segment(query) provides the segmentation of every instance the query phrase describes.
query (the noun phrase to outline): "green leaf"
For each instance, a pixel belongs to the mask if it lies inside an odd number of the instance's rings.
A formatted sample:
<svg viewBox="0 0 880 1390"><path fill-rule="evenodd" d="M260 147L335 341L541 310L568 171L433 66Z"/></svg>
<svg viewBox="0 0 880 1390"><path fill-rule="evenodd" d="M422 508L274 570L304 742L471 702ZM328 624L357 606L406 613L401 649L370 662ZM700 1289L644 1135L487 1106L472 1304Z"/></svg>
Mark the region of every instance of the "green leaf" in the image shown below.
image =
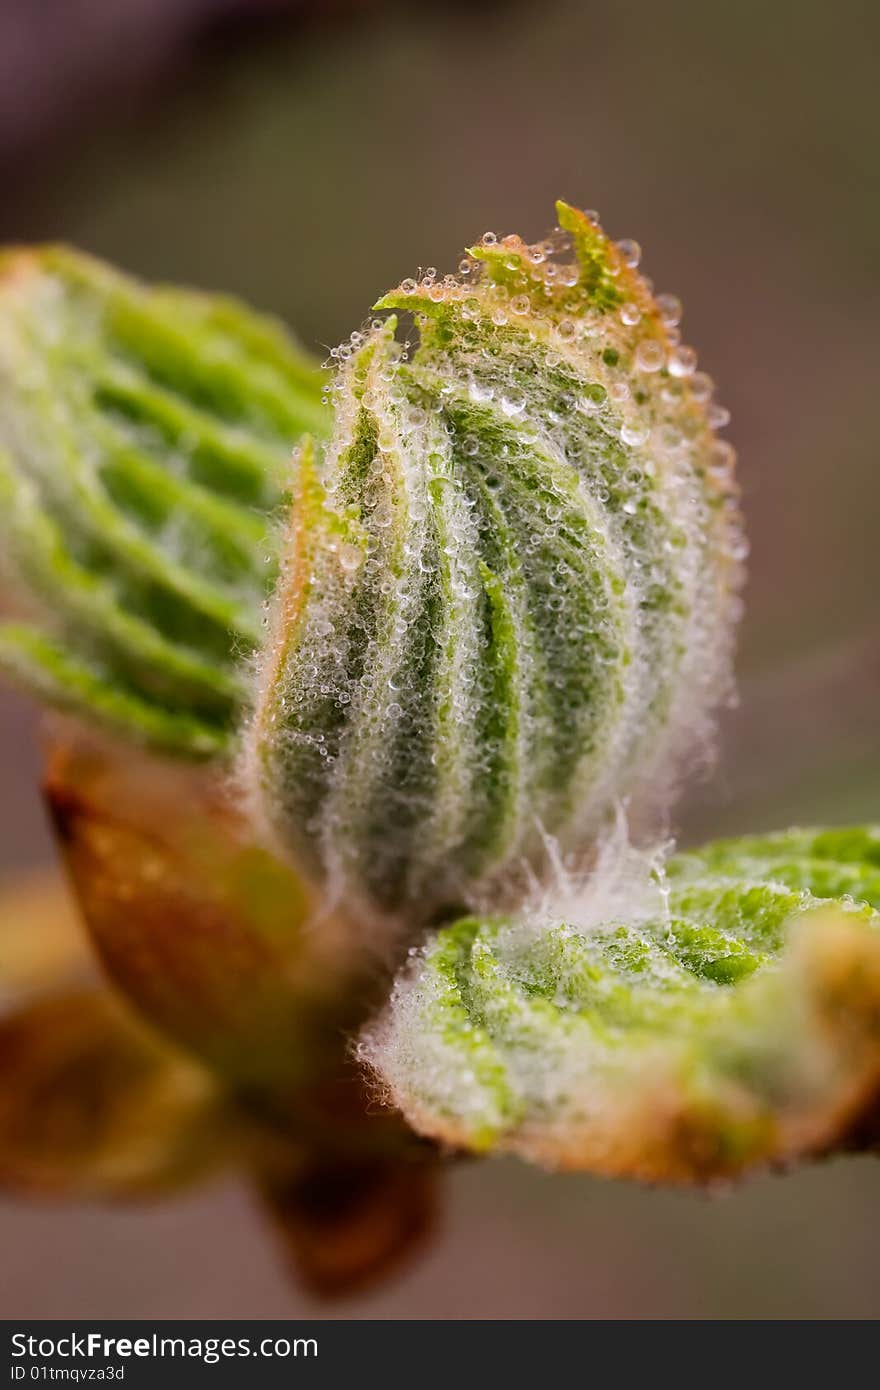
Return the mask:
<svg viewBox="0 0 880 1390"><path fill-rule="evenodd" d="M114 727L137 740L185 755L211 756L225 749L246 697L239 663L261 640L260 610L276 574L273 517L285 497L291 451L306 429L323 434L329 426L318 371L279 326L230 300L162 287L150 289L89 258L62 248L7 252L0 260L0 536L13 592L24 612L22 621L0 627L0 665L49 702Z"/></svg>
<svg viewBox="0 0 880 1390"><path fill-rule="evenodd" d="M723 842L671 859L665 869L632 877L632 852L615 894L614 869L600 863L593 881L558 904L514 917L467 918L438 931L398 980L388 1012L365 1039L362 1053L417 1131L455 1146L482 1152L508 1150L545 1165L655 1181L707 1181L847 1145L874 1128L880 1080L880 828L809 831Z"/></svg>
<svg viewBox="0 0 880 1390"><path fill-rule="evenodd" d="M632 250L615 246L588 216L560 204L561 226L546 243L483 239L454 276L405 281L375 307L415 315L420 344L409 360L394 317L356 334L340 348L334 432L318 471L309 452L300 467L321 486L302 486L290 525L291 540L258 675L255 717L245 737L251 802L295 861L363 914L400 916L411 926L484 896L522 888L523 865L539 873L547 866L541 828L573 851L589 846L616 796L631 795L645 810L668 798L682 753L706 742L713 708L728 687L741 539L731 474L733 450L714 438L706 408L707 382L692 382L693 361L678 345L669 310L634 268Z"/></svg>

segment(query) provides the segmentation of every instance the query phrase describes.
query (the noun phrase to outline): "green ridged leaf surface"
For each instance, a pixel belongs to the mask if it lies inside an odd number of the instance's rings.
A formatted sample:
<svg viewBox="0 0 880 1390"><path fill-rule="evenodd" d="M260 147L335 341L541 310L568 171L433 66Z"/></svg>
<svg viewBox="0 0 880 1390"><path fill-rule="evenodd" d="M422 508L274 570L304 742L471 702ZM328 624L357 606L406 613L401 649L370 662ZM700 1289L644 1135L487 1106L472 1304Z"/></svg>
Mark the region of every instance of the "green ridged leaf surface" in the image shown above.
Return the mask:
<svg viewBox="0 0 880 1390"><path fill-rule="evenodd" d="M622 882L606 864L584 888L514 919L469 917L439 931L400 975L388 1012L367 1037L362 1050L394 1101L421 1133L478 1152L508 1150L545 1164L655 1180L707 1180L845 1145L875 1124L880 1079L880 832L877 827L787 834L719 843L650 871L629 850Z"/></svg>
<svg viewBox="0 0 880 1390"><path fill-rule="evenodd" d="M589 216L559 204L560 227L546 243L485 237L453 276L406 281L376 306L393 316L374 321L340 348L334 435L324 451L304 454L285 563L259 679L246 768L254 806L294 858L346 900L412 920L498 895L544 862L544 835L557 836L566 851L587 845L617 796L629 795L640 808L667 803L683 755L705 749L712 708L728 687L730 647L742 553L730 447L714 436L707 404L708 385L677 338L678 302L653 296L631 244L614 245ZM409 352L395 314L415 315L420 343Z"/></svg>
<svg viewBox="0 0 880 1390"><path fill-rule="evenodd" d="M277 573L271 520L285 497L291 451L306 430L325 431L329 415L321 402L320 373L277 325L226 299L174 289L149 288L91 259L63 248L7 252L0 260L0 532L8 584L22 609L21 619L0 626L0 664L51 703L106 724L140 741L192 756L222 752L239 721L246 690L239 663L261 640L261 607Z"/></svg>

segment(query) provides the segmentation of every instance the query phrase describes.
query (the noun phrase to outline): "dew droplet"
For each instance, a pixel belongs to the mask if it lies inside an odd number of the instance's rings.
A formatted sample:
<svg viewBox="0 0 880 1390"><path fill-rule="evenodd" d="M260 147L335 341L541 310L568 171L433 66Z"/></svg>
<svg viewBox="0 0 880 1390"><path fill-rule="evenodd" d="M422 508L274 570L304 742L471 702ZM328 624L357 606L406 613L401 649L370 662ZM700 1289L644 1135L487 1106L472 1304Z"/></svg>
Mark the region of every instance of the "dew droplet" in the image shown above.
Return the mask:
<svg viewBox="0 0 880 1390"><path fill-rule="evenodd" d="M731 444L723 440L716 440L711 446L708 456L708 466L713 475L718 476L730 473L733 469L736 461L736 450Z"/></svg>
<svg viewBox="0 0 880 1390"><path fill-rule="evenodd" d="M620 240L616 243L617 249L626 265L632 268L637 267L641 259L642 249L639 243L632 239L626 238Z"/></svg>
<svg viewBox="0 0 880 1390"><path fill-rule="evenodd" d="M621 425L620 434L621 441L626 445L634 447L640 446L646 442L650 433L648 425L639 420L632 420Z"/></svg>
<svg viewBox="0 0 880 1390"><path fill-rule="evenodd" d="M654 339L645 339L638 344L635 354L636 365L640 370L651 373L658 371L665 363L665 351L662 344Z"/></svg>
<svg viewBox="0 0 880 1390"><path fill-rule="evenodd" d="M714 383L711 377L705 372L697 372L693 374L690 383L690 388L693 396L697 401L704 402L709 400L714 390Z"/></svg>
<svg viewBox="0 0 880 1390"><path fill-rule="evenodd" d="M337 556L340 567L347 573L353 573L362 565L363 553L359 548L344 541L338 546Z"/></svg>
<svg viewBox="0 0 880 1390"><path fill-rule="evenodd" d="M692 375L696 367L697 355L693 347L683 346L675 349L669 356L669 372L676 377L686 377Z"/></svg>
<svg viewBox="0 0 880 1390"><path fill-rule="evenodd" d="M660 427L657 437L660 448L666 453L673 453L682 447L684 443L684 437L681 431L673 425L666 424Z"/></svg>
<svg viewBox="0 0 880 1390"><path fill-rule="evenodd" d="M509 392L502 396L500 403L502 413L508 417L512 418L522 414L525 409L526 402L524 395Z"/></svg>
<svg viewBox="0 0 880 1390"><path fill-rule="evenodd" d="M672 294L663 293L657 296L655 302L662 321L667 325L677 325L680 321L684 310L680 299Z"/></svg>
<svg viewBox="0 0 880 1390"><path fill-rule="evenodd" d="M475 403L485 403L491 400L494 395L494 391L491 386L474 378L469 382L469 395L471 400Z"/></svg>

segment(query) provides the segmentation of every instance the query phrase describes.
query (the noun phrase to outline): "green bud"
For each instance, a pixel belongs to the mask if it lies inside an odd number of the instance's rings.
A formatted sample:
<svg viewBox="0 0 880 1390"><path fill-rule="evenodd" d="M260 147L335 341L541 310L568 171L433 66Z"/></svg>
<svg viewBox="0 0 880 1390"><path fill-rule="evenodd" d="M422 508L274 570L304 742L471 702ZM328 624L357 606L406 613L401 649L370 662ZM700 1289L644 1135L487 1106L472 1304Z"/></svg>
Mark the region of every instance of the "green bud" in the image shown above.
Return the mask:
<svg viewBox="0 0 880 1390"><path fill-rule="evenodd" d="M519 917L468 918L438 932L398 979L388 1011L362 1044L362 1054L417 1132L477 1152L508 1150L543 1164L654 1181L707 1181L847 1145L870 1130L880 1069L880 828L791 833L722 843L654 869L630 852L602 867L588 886Z"/></svg>
<svg viewBox="0 0 880 1390"><path fill-rule="evenodd" d="M270 518L283 500L291 449L304 430L325 429L319 373L277 326L230 300L167 288L149 289L91 259L61 248L7 252L0 260L0 541L24 621L0 625L0 663L50 702L115 727L130 737L186 755L205 756L224 750L240 718L246 686L239 660L259 643L261 605L276 575Z"/></svg>
<svg viewBox="0 0 880 1390"><path fill-rule="evenodd" d="M411 356L395 336L396 320L375 321L340 349L334 433L320 461L310 444L300 454L295 502L246 744L245 777L253 807L287 852L358 909L424 920L434 912L506 894L544 865L547 835L567 852L588 846L616 798L629 795L640 813L667 804L684 753L706 748L712 709L727 688L742 548L728 446L715 439L707 411L707 379L693 380L693 354L678 344L675 301L655 297L635 266L634 246L610 242L590 217L559 204L560 229L545 243L485 237L452 277L405 282L375 307L415 315L420 344Z"/></svg>

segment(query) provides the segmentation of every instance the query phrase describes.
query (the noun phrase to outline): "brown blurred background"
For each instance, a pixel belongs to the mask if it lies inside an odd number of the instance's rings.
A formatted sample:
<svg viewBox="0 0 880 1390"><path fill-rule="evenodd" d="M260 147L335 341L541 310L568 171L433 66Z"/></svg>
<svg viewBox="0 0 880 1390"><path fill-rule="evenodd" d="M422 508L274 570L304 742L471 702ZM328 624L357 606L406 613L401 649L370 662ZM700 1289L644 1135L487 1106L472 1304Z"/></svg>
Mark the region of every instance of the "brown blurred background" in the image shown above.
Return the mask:
<svg viewBox="0 0 880 1390"><path fill-rule="evenodd" d="M685 330L732 412L753 553L740 663L742 704L726 718L720 771L684 801L682 839L810 821L880 820L880 623L875 606L880 526L880 412L877 329L880 300L880 179L876 79L880 9L858 0L738 0L738 4L506 0L409 4L334 0L0 0L0 235L4 239L65 238L144 274L232 290L284 315L308 345L331 345L359 322L379 293L421 264L453 268L461 247L487 229L538 237L552 221L555 196L600 209L609 232L642 241L649 275L685 298ZM451 1177L448 1219L432 1252L380 1291L339 1307L316 1307L287 1285L256 1213L235 1186L149 1210L70 1210L0 1203L0 1314L7 1317L342 1316L369 1317L880 1317L880 1163L850 1158L784 1178L768 1177L713 1199L540 1174L508 1162L463 1167ZM34 712L6 693L0 696L0 873L44 860L52 851L35 790Z"/></svg>

